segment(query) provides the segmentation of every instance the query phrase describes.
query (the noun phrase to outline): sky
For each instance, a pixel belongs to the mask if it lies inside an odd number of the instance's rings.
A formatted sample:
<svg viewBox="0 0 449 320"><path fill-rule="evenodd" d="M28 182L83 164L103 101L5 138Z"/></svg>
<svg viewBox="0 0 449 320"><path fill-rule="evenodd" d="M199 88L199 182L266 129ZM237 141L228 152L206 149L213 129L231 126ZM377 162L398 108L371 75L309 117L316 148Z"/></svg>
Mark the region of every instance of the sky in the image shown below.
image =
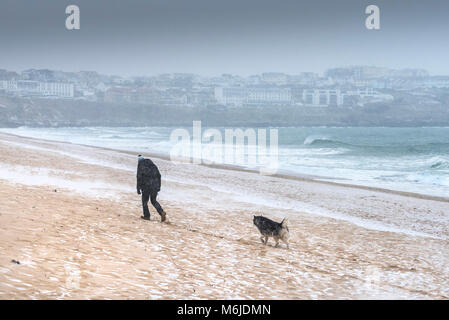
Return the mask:
<svg viewBox="0 0 449 320"><path fill-rule="evenodd" d="M141 76L175 72L194 73L209 76L230 73L244 76L266 72L284 72L290 74L305 72L323 73L329 67L357 65L373 65L392 68L422 68L434 75L449 75L449 0L309 0L126 0L0 0L0 69L19 71L31 68L44 68L67 71L94 70L101 73L128 76ZM368 30L365 26L365 7L373 4L380 7L381 30ZM80 7L81 30L67 30L65 26L66 15L65 8L72 3Z"/></svg>

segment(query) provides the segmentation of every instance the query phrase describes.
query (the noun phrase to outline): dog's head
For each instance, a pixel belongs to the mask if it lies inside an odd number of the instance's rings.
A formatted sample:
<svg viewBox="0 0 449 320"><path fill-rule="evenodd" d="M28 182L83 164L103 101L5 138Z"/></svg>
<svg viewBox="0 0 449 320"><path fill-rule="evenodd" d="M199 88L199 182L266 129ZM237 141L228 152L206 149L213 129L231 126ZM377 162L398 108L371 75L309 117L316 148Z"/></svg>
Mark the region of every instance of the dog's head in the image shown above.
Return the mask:
<svg viewBox="0 0 449 320"><path fill-rule="evenodd" d="M261 224L262 216L255 216L254 214L253 219L253 221L254 225L259 226Z"/></svg>

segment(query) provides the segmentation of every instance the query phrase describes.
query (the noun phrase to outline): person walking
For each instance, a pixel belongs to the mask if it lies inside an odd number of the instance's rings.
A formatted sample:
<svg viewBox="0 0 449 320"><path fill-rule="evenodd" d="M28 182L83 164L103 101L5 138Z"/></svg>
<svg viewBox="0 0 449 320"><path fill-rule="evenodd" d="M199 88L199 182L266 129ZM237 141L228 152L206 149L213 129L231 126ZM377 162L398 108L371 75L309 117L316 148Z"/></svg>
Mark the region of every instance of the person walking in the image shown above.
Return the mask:
<svg viewBox="0 0 449 320"><path fill-rule="evenodd" d="M161 187L161 175L156 165L149 159L140 155L138 156L137 179L137 193L142 196L143 216L140 217L145 220L150 220L150 212L148 206L148 201L150 201L161 217L161 222L164 222L166 219L166 214L159 203L156 198Z"/></svg>

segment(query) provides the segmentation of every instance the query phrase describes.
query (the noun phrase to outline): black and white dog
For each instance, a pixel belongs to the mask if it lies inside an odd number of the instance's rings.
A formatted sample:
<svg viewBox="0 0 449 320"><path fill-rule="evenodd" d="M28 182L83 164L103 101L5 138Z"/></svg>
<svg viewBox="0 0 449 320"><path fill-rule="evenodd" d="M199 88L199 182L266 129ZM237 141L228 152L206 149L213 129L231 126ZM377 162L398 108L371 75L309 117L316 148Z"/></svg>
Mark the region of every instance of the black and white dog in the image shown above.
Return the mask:
<svg viewBox="0 0 449 320"><path fill-rule="evenodd" d="M253 221L254 225L256 225L262 236L260 238L262 242L266 245L269 237L273 237L276 243L275 247L278 247L280 239L288 246L286 247L289 248L289 230L287 224L289 219L284 218L281 223L276 222L272 220L262 216L254 216Z"/></svg>

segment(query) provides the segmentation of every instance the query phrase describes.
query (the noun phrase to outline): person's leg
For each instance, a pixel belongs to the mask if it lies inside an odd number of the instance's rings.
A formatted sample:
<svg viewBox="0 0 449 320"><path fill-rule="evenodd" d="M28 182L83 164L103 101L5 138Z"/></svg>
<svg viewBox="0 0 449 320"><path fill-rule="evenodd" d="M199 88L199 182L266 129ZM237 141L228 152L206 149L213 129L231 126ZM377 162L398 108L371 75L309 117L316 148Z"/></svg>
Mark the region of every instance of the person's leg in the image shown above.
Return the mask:
<svg viewBox="0 0 449 320"><path fill-rule="evenodd" d="M156 198L157 198L157 193L152 193L150 197L151 202L154 207L157 211L161 217L161 221L163 222L165 221L165 217L166 215L164 211L159 203Z"/></svg>
<svg viewBox="0 0 449 320"><path fill-rule="evenodd" d="M150 218L150 214L148 206L148 202L150 197L150 194L147 192L142 192L142 202L143 212L144 216L142 217L149 220Z"/></svg>

